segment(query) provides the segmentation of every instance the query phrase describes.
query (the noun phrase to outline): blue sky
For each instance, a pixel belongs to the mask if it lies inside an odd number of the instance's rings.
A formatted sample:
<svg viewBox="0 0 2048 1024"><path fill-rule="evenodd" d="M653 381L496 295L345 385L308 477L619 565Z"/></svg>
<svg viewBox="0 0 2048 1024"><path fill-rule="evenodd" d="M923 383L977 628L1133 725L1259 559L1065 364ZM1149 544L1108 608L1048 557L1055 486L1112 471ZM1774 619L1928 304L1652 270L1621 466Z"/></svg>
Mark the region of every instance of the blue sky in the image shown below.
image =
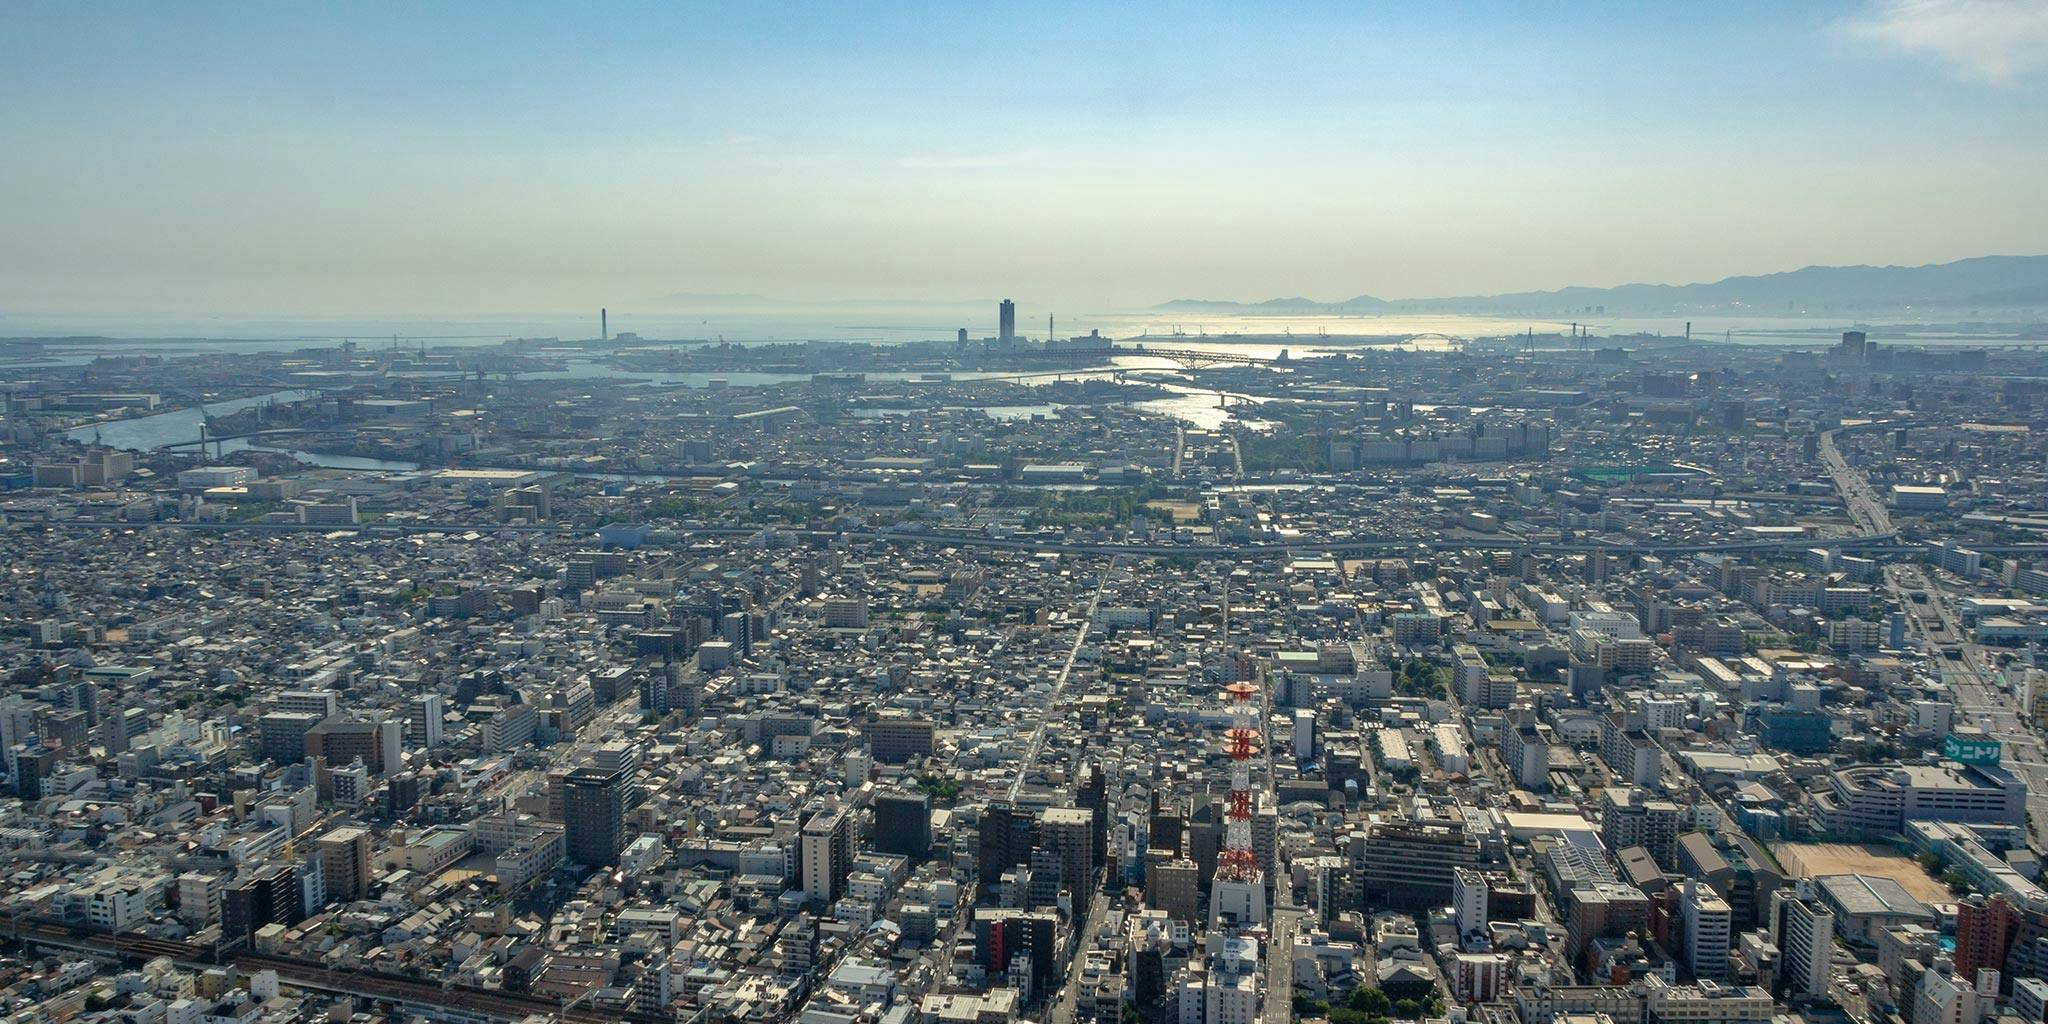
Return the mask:
<svg viewBox="0 0 2048 1024"><path fill-rule="evenodd" d="M653 302L670 293L754 293L805 300L1022 296L1075 308L1147 304L1168 298L1457 294L1630 281L1689 281L1823 263L1914 263L2048 249L2048 4L2037 0L1861 0L1836 4L1297 5L259 4L10 4L0 54L0 308L87 312L525 312Z"/></svg>

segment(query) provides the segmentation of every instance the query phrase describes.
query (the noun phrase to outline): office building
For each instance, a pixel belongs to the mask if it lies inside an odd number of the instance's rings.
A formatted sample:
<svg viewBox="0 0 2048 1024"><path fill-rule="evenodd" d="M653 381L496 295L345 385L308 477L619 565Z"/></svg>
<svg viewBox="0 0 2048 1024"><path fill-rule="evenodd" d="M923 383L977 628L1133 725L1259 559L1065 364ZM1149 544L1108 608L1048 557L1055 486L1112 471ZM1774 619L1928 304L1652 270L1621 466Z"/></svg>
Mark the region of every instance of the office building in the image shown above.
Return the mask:
<svg viewBox="0 0 2048 1024"><path fill-rule="evenodd" d="M406 726L408 740L415 745L429 749L440 746L442 742L446 711L444 698L441 694L429 692L415 695L408 701Z"/></svg>
<svg viewBox="0 0 2048 1024"><path fill-rule="evenodd" d="M1010 869L1026 862L1035 843L1036 816L1021 808L1005 803L992 803L982 811L978 830L977 863L979 880L983 886L992 886Z"/></svg>
<svg viewBox="0 0 2048 1024"><path fill-rule="evenodd" d="M566 833L566 854L570 861L588 867L606 867L616 864L619 852L625 845L624 815L633 768L623 765L608 767L590 764L569 771L562 783L562 812Z"/></svg>
<svg viewBox="0 0 2048 1024"><path fill-rule="evenodd" d="M1398 820L1371 823L1363 844L1360 886L1366 900L1371 904L1412 910L1447 904L1452 895L1455 870L1476 866L1480 854L1476 839L1469 834L1462 819L1445 817L1422 820Z"/></svg>
<svg viewBox="0 0 2048 1024"><path fill-rule="evenodd" d="M919 792L895 790L877 794L873 801L874 821L873 848L877 851L905 856L914 862L921 861L929 855L931 840L931 812L929 795Z"/></svg>
<svg viewBox="0 0 2048 1024"><path fill-rule="evenodd" d="M925 759L933 754L935 727L931 720L902 714L885 714L867 722L867 732L870 752L876 761L885 764L902 764Z"/></svg>

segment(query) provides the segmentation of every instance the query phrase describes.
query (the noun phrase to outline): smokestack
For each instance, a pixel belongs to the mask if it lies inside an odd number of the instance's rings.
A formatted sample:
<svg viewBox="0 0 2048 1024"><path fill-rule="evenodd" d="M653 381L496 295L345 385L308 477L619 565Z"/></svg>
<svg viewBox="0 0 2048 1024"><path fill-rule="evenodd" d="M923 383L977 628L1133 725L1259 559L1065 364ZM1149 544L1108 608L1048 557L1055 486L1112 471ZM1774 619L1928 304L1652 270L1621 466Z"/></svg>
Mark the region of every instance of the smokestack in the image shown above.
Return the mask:
<svg viewBox="0 0 2048 1024"><path fill-rule="evenodd" d="M1685 325L1685 340L1689 342L1690 338L1692 324L1689 320Z"/></svg>
<svg viewBox="0 0 2048 1024"><path fill-rule="evenodd" d="M608 341L608 311L601 307L600 313L601 333L601 341Z"/></svg>

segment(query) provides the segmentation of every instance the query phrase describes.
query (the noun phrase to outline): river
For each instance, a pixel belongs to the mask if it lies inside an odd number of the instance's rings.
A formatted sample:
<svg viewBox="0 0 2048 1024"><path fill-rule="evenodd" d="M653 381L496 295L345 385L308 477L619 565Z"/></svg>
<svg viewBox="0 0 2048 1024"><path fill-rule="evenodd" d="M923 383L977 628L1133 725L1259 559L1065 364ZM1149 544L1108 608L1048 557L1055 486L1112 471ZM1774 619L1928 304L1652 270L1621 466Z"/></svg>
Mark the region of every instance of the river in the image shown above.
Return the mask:
<svg viewBox="0 0 2048 1024"><path fill-rule="evenodd" d="M66 433L75 440L141 451L199 439L205 416L220 416L274 402L294 402L317 396L315 391L284 390L74 428ZM566 370L523 374L521 380L620 380L703 388L717 382L736 387L757 387L810 381L811 374L733 372L641 373L620 370L594 360L572 360ZM1221 392L1163 379L1152 379L1147 382L1177 393L1175 397L1138 401L1133 407L1153 414L1171 417L1204 429L1218 429L1232 417L1220 404ZM310 452L253 444L247 437L220 441L217 451L230 452L251 449L281 453L318 468L406 471L420 469L419 463ZM996 405L979 407L996 419L1028 418L1033 415L1056 415L1060 405ZM1119 369L1161 369L1165 361L1144 357L1118 357ZM955 380L999 379L1012 374L979 371L949 374ZM869 380L917 380L929 373L869 373ZM1075 379L1108 374L1110 369L1081 369L1065 376ZM1239 421L1256 429L1264 425L1261 421ZM1268 400L1233 398L1238 401L1263 402ZM610 479L617 474L596 474Z"/></svg>

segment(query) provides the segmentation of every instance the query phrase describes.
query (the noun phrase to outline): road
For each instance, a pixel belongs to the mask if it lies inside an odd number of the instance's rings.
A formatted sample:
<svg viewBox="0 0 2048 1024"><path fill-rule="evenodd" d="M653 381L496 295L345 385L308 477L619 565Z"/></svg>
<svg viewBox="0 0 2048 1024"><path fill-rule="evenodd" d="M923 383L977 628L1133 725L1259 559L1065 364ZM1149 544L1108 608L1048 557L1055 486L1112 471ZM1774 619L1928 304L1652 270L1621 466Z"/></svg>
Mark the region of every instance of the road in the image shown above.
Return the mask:
<svg viewBox="0 0 2048 1024"><path fill-rule="evenodd" d="M1866 536L1892 536L1895 532L1884 503L1871 487L1866 475L1849 467L1834 442L1839 430L1822 433L1819 443L1819 454L1846 506L1852 520Z"/></svg>
<svg viewBox="0 0 2048 1024"><path fill-rule="evenodd" d="M1103 569L1100 580L1078 622L1075 640L1063 664L1019 766L1017 775L1006 793L1015 802L1042 754L1048 725L1055 716L1091 627L1092 618L1115 575L1117 564L1114 558ZM1046 1020L1054 1024L1072 1024L1079 995L1078 968L1095 932L1102 923L1108 907L1100 886L1091 880L1075 898L1086 898L1086 908L1079 913L1080 924L1060 989L1047 1012Z"/></svg>
<svg viewBox="0 0 2048 1024"><path fill-rule="evenodd" d="M1077 628L1075 640L1063 664L1052 691L1046 699L1046 713L1040 716L1025 754L1020 763L1017 776L1007 792L1008 800L1016 800L1030 772L1034 769L1043 749L1047 727L1057 709L1092 624L1092 617L1107 589L1116 570L1116 560L1112 559L1103 571L1101 579L1082 614Z"/></svg>
<svg viewBox="0 0 2048 1024"><path fill-rule="evenodd" d="M1265 945L1266 979L1261 1024L1287 1024L1292 1018L1292 968L1294 939L1305 911L1296 904L1291 888L1291 874L1277 835L1273 859L1271 906L1267 941ZM1285 741L1276 740L1273 727L1274 709L1270 687L1262 687L1260 722L1266 760L1264 785L1266 802L1278 812L1279 806L1276 786L1277 774L1273 769L1274 757L1292 755L1291 730Z"/></svg>
<svg viewBox="0 0 2048 1024"><path fill-rule="evenodd" d="M1284 866L1276 863L1268 939L1266 945L1266 984L1261 1016L1262 1024L1285 1024L1292 1019L1292 979L1293 941L1306 912L1295 904L1291 892L1291 878ZM1280 859L1276 851L1276 862Z"/></svg>
<svg viewBox="0 0 2048 1024"><path fill-rule="evenodd" d="M2033 823L2032 834L2037 846L2048 841L2048 750L2039 734L2022 716L2025 693L2014 695L1998 684L1985 647L1968 641L1968 634L1954 609L1948 588L1936 575L1917 565L1887 566L1886 580L1901 606L1909 610L1909 621L1915 631L1926 637L1934 655L1932 661L1955 706L1956 724L1978 725L2002 742L2002 765L2024 779L2028 790L2027 807ZM1926 594L1925 606L1912 602L1909 594L1916 591ZM1942 652L1943 647L1956 650L1960 657L1951 661Z"/></svg>
<svg viewBox="0 0 2048 1024"><path fill-rule="evenodd" d="M1955 705L1956 723L1980 726L2003 743L2003 765L2026 781L2032 837L2038 847L2048 837L2048 766L2041 737L2021 716L2024 693L2016 698L1995 682L1984 648L1969 641L1965 626L1954 609L1949 588L1936 574L1917 564L1895 564L1884 567L1885 581L1899 607L1906 609L1912 630L1926 640L1935 669ZM1896 531L1884 503L1869 484L1866 474L1849 466L1834 443L1835 430L1821 435L1820 454L1856 526L1868 535L1893 535ZM1926 595L1925 604L1911 600L1914 592ZM1947 658L1946 650L1956 651L1958 659Z"/></svg>
<svg viewBox="0 0 2048 1024"><path fill-rule="evenodd" d="M1110 903L1103 897L1099 885L1091 884L1088 888L1088 908L1075 935L1075 941L1064 974L1065 980L1045 1018L1051 1024L1070 1024L1074 1021L1081 987L1077 982L1082 962L1095 934L1105 921Z"/></svg>
<svg viewBox="0 0 2048 1024"><path fill-rule="evenodd" d="M788 536L857 542L885 541L893 543L1132 557L1237 558L1249 559L1286 558L1304 552L1364 552L1394 550L1466 551L1499 549L1504 542L1498 537L1451 538L1416 536L1331 537L1276 542L1223 545L1074 543L1035 537L996 537L983 534L936 531L856 531L774 526L775 531ZM316 524L250 522L228 523L176 521L132 522L113 520L60 519L23 521L12 525L24 528L97 530L184 529L203 532L342 533L346 539L384 540L394 536L429 533L494 535L512 533L589 535L590 528L553 524L526 525L467 522L380 522L353 527ZM1518 548L1536 553L1563 554L1605 551L1614 554L1681 555L1685 554L1802 551L1820 544L1868 553L1892 553L1920 551L1920 546L1895 544L1888 534L1854 537L1671 544L1591 541L1518 544ZM678 536L752 536L762 533L765 527L665 526L662 531ZM1976 547L1986 553L2048 553L2048 542Z"/></svg>

